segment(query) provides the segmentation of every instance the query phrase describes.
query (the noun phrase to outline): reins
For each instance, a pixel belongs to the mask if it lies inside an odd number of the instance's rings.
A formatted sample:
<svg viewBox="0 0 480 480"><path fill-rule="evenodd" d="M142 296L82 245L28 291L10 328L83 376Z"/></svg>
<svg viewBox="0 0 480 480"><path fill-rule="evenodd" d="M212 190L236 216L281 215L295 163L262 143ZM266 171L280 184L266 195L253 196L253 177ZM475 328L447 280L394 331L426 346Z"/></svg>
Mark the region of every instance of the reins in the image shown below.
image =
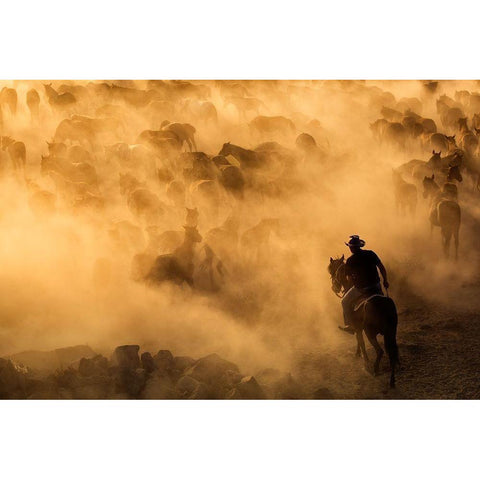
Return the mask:
<svg viewBox="0 0 480 480"><path fill-rule="evenodd" d="M332 285L332 289L337 297L341 299L345 296L346 293L344 289L343 294L340 294L336 292L333 288L333 287Z"/></svg>
<svg viewBox="0 0 480 480"><path fill-rule="evenodd" d="M331 286L332 290L338 298L342 299L345 296L346 292L345 288L342 284L342 282L338 281L337 276L337 274L340 269L340 268L345 264L341 263L333 274L331 274L331 278L333 282L337 282L340 286L340 291L341 293L343 289L343 294L339 293L336 292L333 285Z"/></svg>

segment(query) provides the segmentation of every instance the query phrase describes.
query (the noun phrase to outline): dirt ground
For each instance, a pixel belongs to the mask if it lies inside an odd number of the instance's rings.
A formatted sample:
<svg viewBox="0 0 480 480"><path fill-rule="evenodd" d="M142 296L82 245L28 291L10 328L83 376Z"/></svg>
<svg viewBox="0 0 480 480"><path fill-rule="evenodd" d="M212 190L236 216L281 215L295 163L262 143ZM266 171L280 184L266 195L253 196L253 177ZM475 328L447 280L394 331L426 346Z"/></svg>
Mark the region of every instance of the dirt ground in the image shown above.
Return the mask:
<svg viewBox="0 0 480 480"><path fill-rule="evenodd" d="M326 352L314 352L299 356L295 373L299 381L317 398L352 399L480 399L480 316L471 307L459 308L458 303L462 303L462 297L470 297L475 294L480 286L480 280L474 284L464 285L457 294L458 302L454 307L439 306L427 303L417 296L409 295L399 305L399 318L397 338L401 365L397 373L397 387L391 390L388 385L389 375L389 364L386 354L382 359L381 374L375 378L370 372L370 367L366 368L362 359L355 356L356 344L355 338L339 330L338 334L341 339L341 346L334 351ZM367 343L367 350L371 363L375 357L373 347Z"/></svg>

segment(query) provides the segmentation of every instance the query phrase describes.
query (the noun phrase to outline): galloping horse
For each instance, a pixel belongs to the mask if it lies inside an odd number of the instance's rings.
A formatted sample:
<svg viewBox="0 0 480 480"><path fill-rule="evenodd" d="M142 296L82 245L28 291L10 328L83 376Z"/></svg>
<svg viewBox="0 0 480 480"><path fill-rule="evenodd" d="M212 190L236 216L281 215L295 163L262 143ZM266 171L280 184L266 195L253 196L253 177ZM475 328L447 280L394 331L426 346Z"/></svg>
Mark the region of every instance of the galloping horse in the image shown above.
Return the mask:
<svg viewBox="0 0 480 480"><path fill-rule="evenodd" d="M395 369L396 365L399 361L396 337L398 318L395 304L391 298L376 294L365 299L356 308L352 320L352 327L354 328L357 340L357 357L362 353L366 365L368 365L368 358L363 337L363 330L369 341L376 351L376 359L374 363L374 374L378 375L380 362L384 352L376 339L379 334L384 336L384 347L389 357L391 370L390 381L390 387L395 387ZM332 289L336 295L340 297L352 287L351 283L345 272L345 267L344 256L336 259L330 258L330 263L328 267L332 282Z"/></svg>

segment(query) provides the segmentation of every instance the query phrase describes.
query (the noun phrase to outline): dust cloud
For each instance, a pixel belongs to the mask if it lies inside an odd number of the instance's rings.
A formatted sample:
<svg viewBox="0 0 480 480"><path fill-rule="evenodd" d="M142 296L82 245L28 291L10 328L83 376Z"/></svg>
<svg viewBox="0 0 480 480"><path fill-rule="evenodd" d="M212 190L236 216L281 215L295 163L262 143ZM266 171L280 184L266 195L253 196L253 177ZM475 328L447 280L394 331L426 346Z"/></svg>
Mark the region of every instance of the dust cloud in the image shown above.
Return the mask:
<svg viewBox="0 0 480 480"><path fill-rule="evenodd" d="M1 150L0 234L0 357L28 349L48 350L74 344L87 344L99 352L111 352L116 345L136 343L146 350L163 349L197 358L215 352L247 369L268 367L288 368L298 351L336 351L341 334L335 326L341 322L340 302L333 294L327 268L329 258L349 254L343 242L352 234L359 234L381 258L390 274L391 294L400 305L412 291L433 302L451 302L466 306L470 300L461 295L461 287L477 278L478 195L472 178L466 173L458 195L463 214L458 262L443 257L438 227L430 234L428 202L423 198L421 183L417 184L418 204L415 217L396 213L392 170L412 159L429 160L431 153L418 136L401 147L375 137L371 127L385 107L405 113L405 98L417 115L435 120L439 132L444 130L435 104L440 95L479 88L476 82L441 82L433 93L420 81L7 81L2 84L2 136L26 144L26 170L16 167L8 146ZM150 283L135 275L135 259L144 254L147 263L159 255L170 254L182 243L187 223L187 208L198 210L198 220L189 220L203 238L194 245L193 289L188 283L162 282ZM195 150L209 157L192 157L187 140L178 148L178 139L156 142L140 134L145 131L168 132L168 122L194 126ZM226 143L259 152L255 159L264 163L257 169L233 154L217 158ZM231 184L221 176L226 164L233 165L246 181ZM131 193L141 188L152 200L135 202ZM34 88L39 94L38 113L26 94ZM16 111L12 111L8 89L15 89L18 100ZM48 142L64 143L66 151L50 152ZM120 186L121 175L128 175L134 186ZM74 145L79 156L62 163ZM142 145L138 150L112 146L119 144ZM63 133L59 125L67 118L71 122ZM210 179L211 191L197 184ZM52 83L54 95L43 85ZM250 230L264 220L261 228ZM214 253L209 258L207 244Z"/></svg>

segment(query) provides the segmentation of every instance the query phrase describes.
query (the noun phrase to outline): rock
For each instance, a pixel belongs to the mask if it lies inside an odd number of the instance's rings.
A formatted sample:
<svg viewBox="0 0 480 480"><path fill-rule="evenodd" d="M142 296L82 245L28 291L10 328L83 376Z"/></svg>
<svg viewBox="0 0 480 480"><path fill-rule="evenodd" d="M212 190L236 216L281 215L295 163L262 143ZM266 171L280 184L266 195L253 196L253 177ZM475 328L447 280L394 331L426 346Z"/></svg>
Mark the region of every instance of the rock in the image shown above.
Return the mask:
<svg viewBox="0 0 480 480"><path fill-rule="evenodd" d="M161 350L155 355L154 360L156 367L160 372L164 373L168 373L172 371L174 363L174 358L171 352L167 350Z"/></svg>
<svg viewBox="0 0 480 480"><path fill-rule="evenodd" d="M187 399L206 399L210 398L210 394L207 385L189 376L182 376L178 381L176 385L176 390L178 394L178 398Z"/></svg>
<svg viewBox="0 0 480 480"><path fill-rule="evenodd" d="M81 378L79 383L72 391L72 398L77 399L107 399L111 398L115 390L115 386L114 379L105 375L95 375Z"/></svg>
<svg viewBox="0 0 480 480"><path fill-rule="evenodd" d="M227 398L232 399L265 399L266 395L264 391L253 376L249 376L242 378L239 384L236 385L234 389L231 390L227 396Z"/></svg>
<svg viewBox="0 0 480 480"><path fill-rule="evenodd" d="M82 358L90 358L96 356L96 352L95 352L87 345L78 345L78 346L56 349L54 352L58 359L59 368L64 368L68 366L72 363Z"/></svg>
<svg viewBox="0 0 480 480"><path fill-rule="evenodd" d="M101 375L105 375L108 369L108 362L107 358L100 355L98 355L92 358L82 358L79 363L78 370L80 375L84 376Z"/></svg>
<svg viewBox="0 0 480 480"><path fill-rule="evenodd" d="M168 377L156 375L154 374L147 379L145 386L142 393L141 398L146 399L172 399L179 398L172 382Z"/></svg>
<svg viewBox="0 0 480 480"><path fill-rule="evenodd" d="M74 369L75 368L70 367L70 368L58 372L55 376L56 383L60 388L71 391L75 388L81 384L79 372Z"/></svg>
<svg viewBox="0 0 480 480"><path fill-rule="evenodd" d="M26 398L26 378L25 369L10 360L0 358L0 399L22 399Z"/></svg>
<svg viewBox="0 0 480 480"><path fill-rule="evenodd" d="M113 358L116 363L121 369L134 370L140 367L140 361L138 353L140 347L137 345L122 345L124 346L119 346L114 350Z"/></svg>
<svg viewBox="0 0 480 480"><path fill-rule="evenodd" d="M232 387L241 380L242 377L237 366L237 365L222 358L216 354L212 354L200 359L186 371L186 375L190 376L201 382L214 386L219 386Z"/></svg>
<svg viewBox="0 0 480 480"><path fill-rule="evenodd" d="M31 379L28 383L28 399L56 399L60 398L59 388L55 380L54 376L50 376L42 379Z"/></svg>
<svg viewBox="0 0 480 480"><path fill-rule="evenodd" d="M314 399L335 399L334 395L333 394L329 389L325 387L321 387L314 391L313 396Z"/></svg>
<svg viewBox="0 0 480 480"><path fill-rule="evenodd" d="M190 368L185 371L185 375L191 376L198 381L207 385L208 387L210 398L215 399L222 399L240 381L242 377L237 366L233 363L226 360L216 354L212 354L198 360Z"/></svg>
<svg viewBox="0 0 480 480"><path fill-rule="evenodd" d="M173 362L173 366L174 370L182 373L187 369L191 367L195 362L196 361L192 358L187 356L177 356L179 357L174 357Z"/></svg>
<svg viewBox="0 0 480 480"><path fill-rule="evenodd" d="M12 355L8 358L17 363L24 365L32 369L43 371L53 371L70 366L73 362L78 361L83 357L90 358L96 355L94 351L87 345L71 346L50 351L26 351Z"/></svg>
<svg viewBox="0 0 480 480"><path fill-rule="evenodd" d="M119 370L119 371L115 377L115 389L116 393L125 393L131 398L139 398L140 392L144 389L147 377L146 371L144 369L138 368L134 370L125 368Z"/></svg>
<svg viewBox="0 0 480 480"><path fill-rule="evenodd" d="M142 368L148 373L149 373L153 372L156 368L156 367L154 359L150 353L151 352L143 352L141 356L141 360Z"/></svg>

